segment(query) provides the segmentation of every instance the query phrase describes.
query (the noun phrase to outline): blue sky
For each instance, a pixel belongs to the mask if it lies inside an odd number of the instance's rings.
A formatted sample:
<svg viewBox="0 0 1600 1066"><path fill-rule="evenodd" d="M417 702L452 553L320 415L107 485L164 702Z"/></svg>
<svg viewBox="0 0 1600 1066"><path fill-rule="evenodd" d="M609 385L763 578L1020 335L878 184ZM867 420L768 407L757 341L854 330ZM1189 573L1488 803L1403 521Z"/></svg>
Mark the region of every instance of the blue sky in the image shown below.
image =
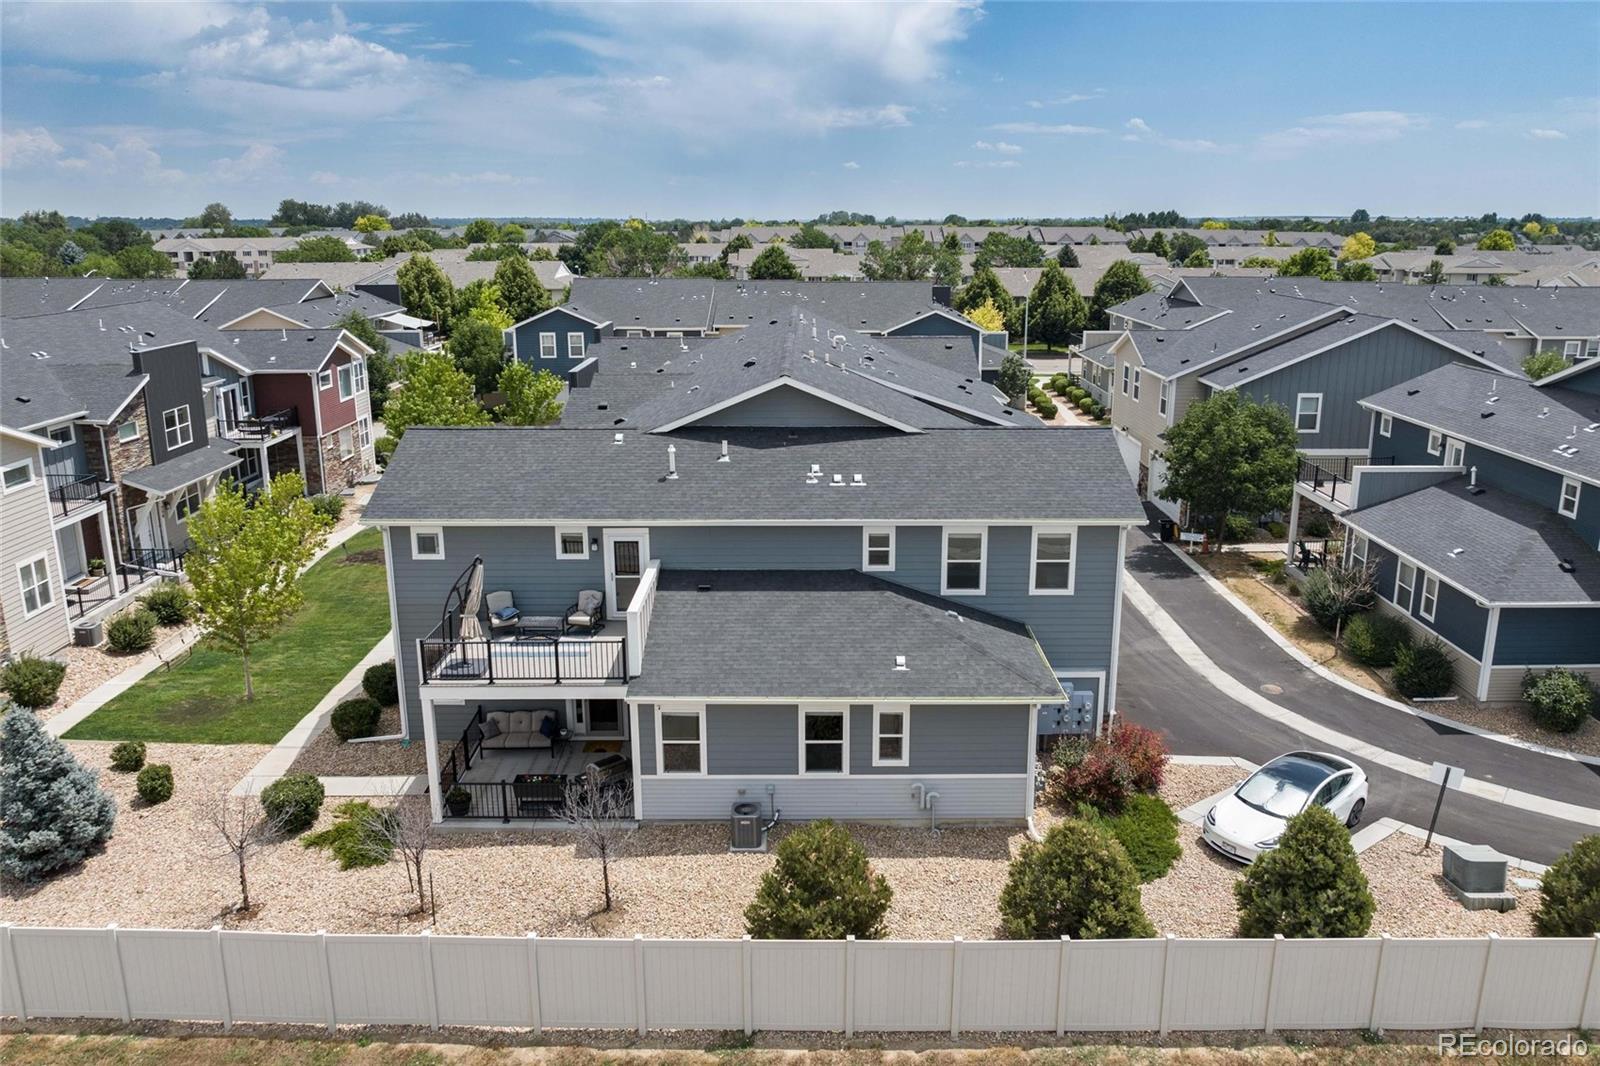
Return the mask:
<svg viewBox="0 0 1600 1066"><path fill-rule="evenodd" d="M80 214L186 215L219 198L242 217L268 214L283 196L322 202L360 198L432 214L805 217L840 208L903 216L1074 216L1172 207L1190 215L1395 213L1600 215L1600 97L1594 57L1600 40L1600 4L1051 4L970 2L931 4L566 4L562 3L132 4L7 3L0 10L0 214L49 207Z"/></svg>

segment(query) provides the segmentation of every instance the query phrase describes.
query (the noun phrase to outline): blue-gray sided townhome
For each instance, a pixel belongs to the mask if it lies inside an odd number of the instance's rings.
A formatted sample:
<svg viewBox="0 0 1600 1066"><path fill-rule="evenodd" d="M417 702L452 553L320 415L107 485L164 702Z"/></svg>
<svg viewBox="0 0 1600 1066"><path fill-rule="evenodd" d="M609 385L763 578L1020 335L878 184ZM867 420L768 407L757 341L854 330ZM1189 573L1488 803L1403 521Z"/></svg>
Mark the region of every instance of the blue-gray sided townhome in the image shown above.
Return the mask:
<svg viewBox="0 0 1600 1066"><path fill-rule="evenodd" d="M406 734L425 743L435 819L548 818L560 805L563 781L585 774L613 782L637 819L722 819L741 801L787 821L831 817L915 824L1024 821L1030 814L1039 734L1094 728L1114 705L1122 555L1128 527L1145 519L1111 431L1050 429L1008 406L980 374L980 345L958 335L905 342L821 315L822 298L764 302L749 322L685 336L590 334L583 371L571 373L560 425L408 430L363 516L385 532ZM625 320L626 307L590 314L597 321Z"/></svg>

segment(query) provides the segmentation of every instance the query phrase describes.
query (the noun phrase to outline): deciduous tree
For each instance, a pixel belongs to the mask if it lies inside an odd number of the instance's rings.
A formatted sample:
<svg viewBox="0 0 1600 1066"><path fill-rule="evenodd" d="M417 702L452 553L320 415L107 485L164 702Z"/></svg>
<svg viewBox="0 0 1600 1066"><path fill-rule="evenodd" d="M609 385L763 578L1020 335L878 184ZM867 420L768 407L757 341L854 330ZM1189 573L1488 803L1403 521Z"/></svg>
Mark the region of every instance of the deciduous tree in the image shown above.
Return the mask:
<svg viewBox="0 0 1600 1066"><path fill-rule="evenodd" d="M1013 300L994 270L987 266L977 266L974 271L972 279L955 294L953 301L954 308L965 313L986 303L991 304L1004 315L1011 307Z"/></svg>
<svg viewBox="0 0 1600 1066"><path fill-rule="evenodd" d="M1307 247L1299 250L1293 254L1280 265L1279 271L1282 276L1293 276L1314 277L1325 280L1336 280L1337 272L1332 256L1327 249L1316 247Z"/></svg>
<svg viewBox="0 0 1600 1066"><path fill-rule="evenodd" d="M556 401L564 386L561 378L547 370L534 371L526 364L514 359L501 370L495 386L504 399L495 412L501 422L508 425L525 426L538 426L554 422L561 414L564 406Z"/></svg>
<svg viewBox="0 0 1600 1066"><path fill-rule="evenodd" d="M402 303L412 315L432 321L440 332L449 332L455 290L449 279L429 256L419 254L413 256L398 268L396 275Z"/></svg>
<svg viewBox="0 0 1600 1066"><path fill-rule="evenodd" d="M446 349L458 369L470 377L477 395L487 394L495 389L501 372L505 365L504 336L501 328L480 317L468 316L459 321L446 344Z"/></svg>
<svg viewBox="0 0 1600 1066"><path fill-rule="evenodd" d="M1137 263L1131 260L1119 259L1111 264L1096 283L1091 300L1091 320L1093 328L1106 329L1107 309L1151 291L1151 284L1144 276Z"/></svg>
<svg viewBox="0 0 1600 1066"><path fill-rule="evenodd" d="M549 308L551 304L549 293L539 280L532 267L526 259L520 256L514 256L501 260L494 273L494 284L498 287L501 304L514 323L522 321Z"/></svg>
<svg viewBox="0 0 1600 1066"><path fill-rule="evenodd" d="M477 219L467 225L464 230L463 235L470 244L489 243L496 241L499 233L499 227L492 221L488 219Z"/></svg>
<svg viewBox="0 0 1600 1066"><path fill-rule="evenodd" d="M191 280L233 280L244 279L247 275L244 267L231 251L216 252L212 258L198 260L189 267L188 276Z"/></svg>
<svg viewBox="0 0 1600 1066"><path fill-rule="evenodd" d="M389 436L397 440L412 426L471 426L488 424L489 417L476 400L473 379L457 367L449 355L437 351L411 354L400 358L400 384L392 393L386 409L384 424Z"/></svg>
<svg viewBox="0 0 1600 1066"><path fill-rule="evenodd" d="M186 558L186 570L207 636L241 655L246 701L254 698L249 659L253 648L278 628L304 602L298 576L326 538L333 521L315 509L305 495L302 477L293 472L276 475L252 501L235 481L223 481L213 496L188 516L187 524L191 547Z"/></svg>
<svg viewBox="0 0 1600 1066"><path fill-rule="evenodd" d="M1190 404L1181 419L1165 432L1165 446L1160 453L1168 465L1166 485L1157 491L1161 498L1172 502L1187 501L1195 514L1213 519L1217 542L1222 543L1227 515L1236 512L1255 515L1288 507L1298 464L1298 436L1288 410L1277 404L1261 404L1235 390L1226 390Z"/></svg>
<svg viewBox="0 0 1600 1066"><path fill-rule="evenodd" d="M611 878L611 865L624 848L634 829L632 805L623 791L598 780L593 774L568 779L564 787L564 801L561 816L582 846L601 863L603 911L610 912L614 905Z"/></svg>
<svg viewBox="0 0 1600 1066"><path fill-rule="evenodd" d="M1507 229L1494 229L1481 237L1476 246L1478 250L1493 251L1510 251L1515 249L1516 245L1514 236Z"/></svg>
<svg viewBox="0 0 1600 1066"><path fill-rule="evenodd" d="M1554 350L1543 350L1529 355L1522 361L1522 368L1529 378L1536 381L1558 372L1571 365L1561 352Z"/></svg>
<svg viewBox="0 0 1600 1066"><path fill-rule="evenodd" d="M997 309L992 301L985 301L984 303L966 312L966 317L987 332L998 332L1005 329L1005 322L1004 315Z"/></svg>
<svg viewBox="0 0 1600 1066"><path fill-rule="evenodd" d="M1357 232L1347 237L1342 245L1340 255L1341 260L1349 262L1368 258L1376 253L1376 243L1370 235L1364 232Z"/></svg>
<svg viewBox="0 0 1600 1066"><path fill-rule="evenodd" d="M774 243L765 248L752 262L748 272L751 279L764 280L772 279L789 280L800 280L801 274L782 246Z"/></svg>
<svg viewBox="0 0 1600 1066"><path fill-rule="evenodd" d="M1050 348L1068 344L1072 335L1083 330L1088 314L1088 307L1072 281L1053 260L1045 265L1030 297L1029 306L1029 338L1043 341Z"/></svg>
<svg viewBox="0 0 1600 1066"><path fill-rule="evenodd" d="M357 261L357 257L343 239L335 236L308 237L300 239L294 248L276 254L276 262L303 262L316 263Z"/></svg>

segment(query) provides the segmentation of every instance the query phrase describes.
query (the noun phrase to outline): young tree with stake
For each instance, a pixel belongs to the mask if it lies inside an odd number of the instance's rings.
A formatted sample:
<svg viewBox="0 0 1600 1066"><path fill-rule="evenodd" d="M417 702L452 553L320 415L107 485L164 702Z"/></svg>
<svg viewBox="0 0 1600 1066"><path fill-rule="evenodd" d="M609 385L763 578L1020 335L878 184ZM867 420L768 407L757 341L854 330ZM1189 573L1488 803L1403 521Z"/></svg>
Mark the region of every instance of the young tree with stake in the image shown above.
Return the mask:
<svg viewBox="0 0 1600 1066"><path fill-rule="evenodd" d="M622 789L607 786L588 773L568 780L565 786L564 805L561 817L572 829L579 842L600 860L604 904L601 911L608 912L613 909L613 899L610 866L634 832L631 801Z"/></svg>
<svg viewBox="0 0 1600 1066"><path fill-rule="evenodd" d="M224 848L219 857L229 859L235 864L241 900L235 909L236 913L249 913L252 909L247 871L250 860L266 845L284 834L284 826L266 812L258 797L253 795L232 795L230 789L225 786L212 793L200 812L201 819Z"/></svg>

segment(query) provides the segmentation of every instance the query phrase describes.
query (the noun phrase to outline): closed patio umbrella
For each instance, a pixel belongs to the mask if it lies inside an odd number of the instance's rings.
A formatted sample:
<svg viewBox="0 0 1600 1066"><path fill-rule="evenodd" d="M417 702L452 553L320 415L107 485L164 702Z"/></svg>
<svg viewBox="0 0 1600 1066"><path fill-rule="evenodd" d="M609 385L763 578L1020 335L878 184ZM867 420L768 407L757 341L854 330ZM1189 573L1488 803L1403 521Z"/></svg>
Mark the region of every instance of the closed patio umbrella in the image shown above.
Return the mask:
<svg viewBox="0 0 1600 1066"><path fill-rule="evenodd" d="M483 576L483 565L480 559L474 566L468 582L468 587L460 609L460 636L463 641L481 641L485 639L484 631L478 616L482 598Z"/></svg>

